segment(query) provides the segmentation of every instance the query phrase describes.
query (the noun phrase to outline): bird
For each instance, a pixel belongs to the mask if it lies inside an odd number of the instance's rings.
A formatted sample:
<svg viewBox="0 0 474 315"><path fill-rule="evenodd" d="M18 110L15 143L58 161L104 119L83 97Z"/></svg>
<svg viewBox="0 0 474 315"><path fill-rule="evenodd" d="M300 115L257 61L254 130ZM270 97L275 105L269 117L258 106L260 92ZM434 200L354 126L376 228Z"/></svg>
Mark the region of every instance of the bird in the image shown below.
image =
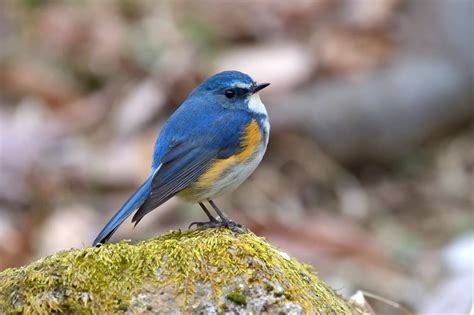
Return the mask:
<svg viewBox="0 0 474 315"><path fill-rule="evenodd" d="M199 228L225 227L237 230L241 225L231 220L218 208L213 199L236 188L245 181L261 162L268 144L270 127L267 111L259 96L260 91L271 83L257 83L247 74L233 70L216 73L205 80L192 91L188 97L167 120L160 131L155 143L150 173L144 182L123 205L101 230L93 242L93 246L99 246L107 242L122 223L133 213L132 222L136 226L144 216L174 196L192 203L198 203L210 221L190 223L189 229L194 225ZM219 218L213 216L206 205L207 201Z"/></svg>

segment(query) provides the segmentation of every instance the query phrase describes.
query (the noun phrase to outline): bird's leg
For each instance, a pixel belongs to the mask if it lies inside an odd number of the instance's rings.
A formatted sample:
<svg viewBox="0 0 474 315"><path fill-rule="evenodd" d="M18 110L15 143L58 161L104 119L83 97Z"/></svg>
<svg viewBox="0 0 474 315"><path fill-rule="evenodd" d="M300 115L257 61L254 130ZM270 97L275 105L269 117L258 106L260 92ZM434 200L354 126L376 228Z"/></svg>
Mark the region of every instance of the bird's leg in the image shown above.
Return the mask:
<svg viewBox="0 0 474 315"><path fill-rule="evenodd" d="M202 209L208 217L210 221L206 222L192 222L189 226L188 228L190 228L194 225L198 226L197 227L211 226L215 226L221 223L213 216L211 214L204 204L201 202L199 202L199 204Z"/></svg>
<svg viewBox="0 0 474 315"><path fill-rule="evenodd" d="M244 226L238 223L232 221L224 215L224 214L217 206L213 201L209 199L208 201L209 203L221 219L221 225L226 227L230 229L235 232L241 232L244 227Z"/></svg>
<svg viewBox="0 0 474 315"><path fill-rule="evenodd" d="M209 211L201 201L199 204L202 209L208 217L210 221L211 222L215 222L217 221L214 216L211 215Z"/></svg>
<svg viewBox="0 0 474 315"><path fill-rule="evenodd" d="M222 222L230 222L231 220L227 218L224 214L217 206L213 201L209 199L208 201L209 203L218 215L220 218Z"/></svg>

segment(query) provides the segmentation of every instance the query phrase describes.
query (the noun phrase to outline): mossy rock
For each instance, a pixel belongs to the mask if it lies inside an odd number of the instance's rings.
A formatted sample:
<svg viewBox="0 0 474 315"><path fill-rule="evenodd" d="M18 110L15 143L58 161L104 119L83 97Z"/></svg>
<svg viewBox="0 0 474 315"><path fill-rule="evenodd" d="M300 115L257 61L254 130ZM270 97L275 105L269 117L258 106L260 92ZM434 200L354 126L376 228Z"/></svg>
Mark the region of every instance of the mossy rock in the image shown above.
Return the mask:
<svg viewBox="0 0 474 315"><path fill-rule="evenodd" d="M60 252L21 268L6 270L0 273L0 313L50 313L54 312L77 313L86 313L211 314L316 314L360 314L360 310L348 303L326 284L320 280L310 267L298 262L250 232L235 233L227 229L176 231L133 245L125 241L101 246Z"/></svg>

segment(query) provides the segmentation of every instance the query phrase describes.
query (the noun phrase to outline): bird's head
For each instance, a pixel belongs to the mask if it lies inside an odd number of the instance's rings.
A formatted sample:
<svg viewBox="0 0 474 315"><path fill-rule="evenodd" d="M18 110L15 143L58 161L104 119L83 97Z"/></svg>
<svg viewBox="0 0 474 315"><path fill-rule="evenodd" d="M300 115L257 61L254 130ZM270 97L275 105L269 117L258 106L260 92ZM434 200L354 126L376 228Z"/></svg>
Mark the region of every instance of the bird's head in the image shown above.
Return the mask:
<svg viewBox="0 0 474 315"><path fill-rule="evenodd" d="M264 83L258 84L248 75L238 71L225 71L216 74L204 81L201 85L197 87L193 94L198 97L203 97L210 98L226 108L248 110L261 113L264 108L257 93L271 83Z"/></svg>

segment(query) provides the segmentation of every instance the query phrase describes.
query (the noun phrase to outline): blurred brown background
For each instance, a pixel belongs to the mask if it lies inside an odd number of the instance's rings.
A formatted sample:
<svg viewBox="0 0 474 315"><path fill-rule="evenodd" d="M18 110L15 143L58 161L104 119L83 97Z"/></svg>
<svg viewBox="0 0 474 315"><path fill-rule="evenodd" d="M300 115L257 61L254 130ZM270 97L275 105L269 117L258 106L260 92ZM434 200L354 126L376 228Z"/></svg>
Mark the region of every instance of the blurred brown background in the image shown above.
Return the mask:
<svg viewBox="0 0 474 315"><path fill-rule="evenodd" d="M194 1L91 1L0 0L0 270L26 263L62 249L88 246L99 230L148 174L155 137L164 121L200 81L219 70L234 69L249 73L257 80L273 83L261 96L269 111L273 131L265 159L252 177L235 192L217 200L230 216L292 255L315 266L320 275L346 297L361 288L402 303L419 313L467 313L473 297L474 213L473 37L473 0L396 0ZM172 229L186 229L190 222L204 218L199 208L173 199L149 215L134 230L128 221L112 239L145 239Z"/></svg>

